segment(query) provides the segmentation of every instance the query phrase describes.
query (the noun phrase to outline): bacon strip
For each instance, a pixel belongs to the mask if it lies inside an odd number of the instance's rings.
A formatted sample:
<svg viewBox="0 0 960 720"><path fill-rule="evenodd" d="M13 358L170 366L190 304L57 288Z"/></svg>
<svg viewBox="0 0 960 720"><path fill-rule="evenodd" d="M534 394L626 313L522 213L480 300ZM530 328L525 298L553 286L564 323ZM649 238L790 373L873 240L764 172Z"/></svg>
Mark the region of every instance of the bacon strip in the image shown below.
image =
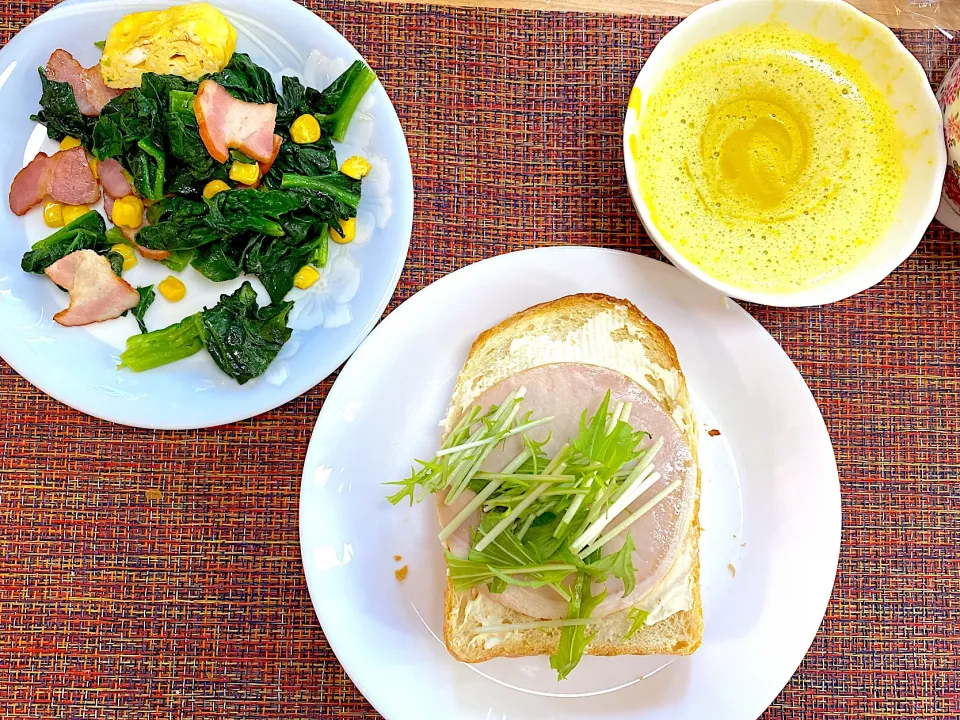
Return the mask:
<svg viewBox="0 0 960 720"><path fill-rule="evenodd" d="M98 183L89 166L85 150L81 146L64 151L60 151L51 156L41 152L24 168L15 176L9 195L10 208L17 215L22 216L33 207L39 204L48 196L60 203L71 205L86 205L97 202L100 198L100 191Z"/></svg>
<svg viewBox="0 0 960 720"><path fill-rule="evenodd" d="M260 167L260 173L261 177L265 176L270 171L278 156L284 139L278 135L274 135L274 145L273 154L269 161L261 161L258 163Z"/></svg>
<svg viewBox="0 0 960 720"><path fill-rule="evenodd" d="M132 242L141 256L147 259L157 261L161 261L169 257L171 253L167 250L157 250L138 245L135 239L140 228L134 229L120 228L126 238Z"/></svg>
<svg viewBox="0 0 960 720"><path fill-rule="evenodd" d="M208 151L218 162L225 163L229 158L229 148L236 148L254 160L272 164L278 149L274 134L276 123L277 106L273 104L262 104L248 103L235 98L213 80L206 80L200 85L194 104L201 137Z"/></svg>
<svg viewBox="0 0 960 720"><path fill-rule="evenodd" d="M108 217L112 220L114 203L119 199L134 194L134 190L123 171L122 166L113 158L100 163L100 178L104 191L104 208ZM135 240L137 234L140 228L119 228L126 239L134 244L139 253L145 258L158 261L165 259L170 256L170 252L166 250L154 250L138 245Z"/></svg>
<svg viewBox="0 0 960 720"><path fill-rule="evenodd" d="M105 193L114 199L118 199L126 196L134 194L134 190L127 178L120 163L115 159L111 158L101 162L99 166L99 177Z"/></svg>
<svg viewBox="0 0 960 720"><path fill-rule="evenodd" d="M68 83L72 88L81 114L98 118L105 104L125 91L107 87L103 81L99 64L86 70L68 51L58 49L51 55L46 68L46 73L49 80Z"/></svg>
<svg viewBox="0 0 960 720"><path fill-rule="evenodd" d="M139 293L125 281L115 275L107 259L91 250L80 250L64 257L44 270L45 274L55 283L70 292L70 304L68 308L56 314L53 319L61 325L69 327L81 326L114 319L136 306L139 301Z"/></svg>

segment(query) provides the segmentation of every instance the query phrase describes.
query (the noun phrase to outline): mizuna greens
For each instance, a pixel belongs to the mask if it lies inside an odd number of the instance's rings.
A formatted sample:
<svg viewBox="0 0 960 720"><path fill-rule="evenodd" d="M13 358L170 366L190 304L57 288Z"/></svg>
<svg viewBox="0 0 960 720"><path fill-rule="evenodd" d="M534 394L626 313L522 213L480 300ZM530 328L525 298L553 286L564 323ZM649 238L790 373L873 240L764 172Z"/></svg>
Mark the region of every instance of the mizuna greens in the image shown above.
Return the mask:
<svg viewBox="0 0 960 720"><path fill-rule="evenodd" d="M548 425L553 420L520 413L525 391L521 388L499 405L485 410L475 406L455 427L432 460L420 462L407 479L393 483L399 490L388 498L393 505L407 499L411 505L427 494L439 493L446 505L454 503L467 489L476 495L440 532L439 539L445 542L477 512L481 516L479 527L471 530L471 550L465 559L446 552L449 576L458 591L483 584L493 593L501 593L510 585L550 588L569 603L566 619L477 628L478 634L537 628L561 628L560 643L550 662L562 680L577 666L594 634L588 633L592 612L607 597L605 589L593 595L593 582L603 582L611 575L624 582L624 598L636 588L636 573L632 560L634 546L632 534L627 533L618 552L603 554L608 544L680 486L680 480L673 483L609 530L611 522L661 480L653 465L663 441L647 442L647 433L635 431L629 423L631 404L618 403L611 409L609 391L591 418L583 411L577 436L568 440L550 457L542 451L551 438L537 442L530 436L533 429ZM480 469L494 448L515 435L521 438L524 449L499 472L485 472ZM633 624L627 636L636 633L646 620L646 613L636 608L630 615Z"/></svg>
<svg viewBox="0 0 960 720"><path fill-rule="evenodd" d="M279 154L256 188L228 189L206 199L202 189L213 180L228 181L232 162L254 163L236 150L225 165L212 158L202 139L193 103L200 84L177 76L143 73L141 86L127 91L107 103L98 119L82 116L70 84L51 81L41 68L41 110L31 118L46 125L49 137L59 141L68 136L77 138L98 160L117 159L128 173L137 194L149 202L145 225L139 230L135 242L146 249L171 253L162 263L180 273L188 264L213 282L226 282L246 273L257 277L268 291L272 305L257 311L243 288L216 307L164 330L130 338L122 366L139 371L164 364L206 347L223 370L242 383L263 372L290 333L285 326L290 304L282 302L293 287L295 274L307 264L325 266L331 229L345 235L342 223L356 217L361 194L361 181L340 172L333 140L342 141L360 101L377 77L362 61L356 61L323 92L305 86L296 78L284 77L279 92L270 73L242 53L235 53L225 69L208 77L241 101L278 105L275 133L283 139ZM92 249L109 257L119 275L123 259L111 250L102 218L93 211L34 246L23 258L23 270L36 273L77 249ZM318 142L298 144L291 139L291 124L303 114L314 115L323 131ZM149 294L143 293L141 307L134 313L142 329Z"/></svg>

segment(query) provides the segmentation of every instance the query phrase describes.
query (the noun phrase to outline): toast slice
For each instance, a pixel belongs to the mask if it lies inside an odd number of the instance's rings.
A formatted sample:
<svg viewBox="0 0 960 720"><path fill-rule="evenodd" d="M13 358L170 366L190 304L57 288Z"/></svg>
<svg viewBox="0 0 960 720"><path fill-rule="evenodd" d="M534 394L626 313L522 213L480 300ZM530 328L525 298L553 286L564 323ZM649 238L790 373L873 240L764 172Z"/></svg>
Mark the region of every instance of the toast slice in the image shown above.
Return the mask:
<svg viewBox="0 0 960 720"><path fill-rule="evenodd" d="M579 294L538 305L514 315L481 334L473 344L457 382L444 426L445 434L478 397L490 387L519 372L550 363L569 362L612 366L645 389L677 423L696 463L698 431L686 384L673 345L665 333L629 302L597 294ZM686 538L687 545L672 572L679 572L690 586L692 601L690 607L643 628L624 641L632 624L628 608L603 618L586 630L596 634L585 652L594 655L689 655L701 645L703 629L699 576L699 520L700 474L698 468L693 519ZM538 620L505 607L473 588L458 592L449 579L445 592L444 640L450 653L461 661L475 663L498 657L522 657L556 652L561 629L535 629L476 635L477 627L531 622Z"/></svg>

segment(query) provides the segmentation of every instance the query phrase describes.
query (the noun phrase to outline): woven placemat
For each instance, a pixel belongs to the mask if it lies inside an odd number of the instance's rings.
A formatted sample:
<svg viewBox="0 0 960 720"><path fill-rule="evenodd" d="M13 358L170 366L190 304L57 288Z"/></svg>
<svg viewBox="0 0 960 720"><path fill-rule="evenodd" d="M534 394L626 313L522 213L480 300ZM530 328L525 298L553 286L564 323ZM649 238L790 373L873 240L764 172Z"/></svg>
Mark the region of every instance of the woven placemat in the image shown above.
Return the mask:
<svg viewBox="0 0 960 720"><path fill-rule="evenodd" d="M309 435L330 383L256 420L208 431L175 433L132 430L91 419L41 394L0 361L0 715L6 718L377 718L326 646L302 579L297 528L299 477ZM764 718L960 718L960 269L960 238L935 224L913 256L885 282L856 298L822 309L749 308L799 365L824 413L841 467L844 529L838 581L821 630L801 668ZM413 161L418 206L410 257L392 306L452 270L485 257L533 246L580 243L656 255L632 208L621 168L621 120L628 91L645 55L676 20L334 2L310 3L369 59L388 89L406 130ZM901 34L937 82L958 48L934 31ZM53 3L10 0L0 3L0 35L4 40Z"/></svg>

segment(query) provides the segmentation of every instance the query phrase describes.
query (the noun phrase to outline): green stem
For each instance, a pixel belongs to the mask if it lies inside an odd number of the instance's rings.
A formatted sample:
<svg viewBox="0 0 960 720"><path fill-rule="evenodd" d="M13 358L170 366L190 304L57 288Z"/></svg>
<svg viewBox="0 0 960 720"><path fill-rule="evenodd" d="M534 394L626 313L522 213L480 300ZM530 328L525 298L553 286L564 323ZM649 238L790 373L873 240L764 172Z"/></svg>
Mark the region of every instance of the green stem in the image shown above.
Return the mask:
<svg viewBox="0 0 960 720"><path fill-rule="evenodd" d="M603 547L607 543L618 535L651 510L680 486L682 481L678 479L659 493L653 498L615 527L600 538L587 548L579 552L579 556L584 559Z"/></svg>
<svg viewBox="0 0 960 720"><path fill-rule="evenodd" d="M596 619L585 618L581 619L565 619L511 624L495 626L479 627L474 634L483 634L538 629L560 628L574 626L584 626L598 623Z"/></svg>
<svg viewBox="0 0 960 720"><path fill-rule="evenodd" d="M119 368L128 368L136 372L141 372L165 365L191 356L204 348L203 331L199 314L189 316L177 324L166 328L128 338L126 349L120 356L121 362Z"/></svg>
<svg viewBox="0 0 960 720"><path fill-rule="evenodd" d="M478 542L475 548L476 552L481 552L488 546L506 529L529 507L533 504L536 500L549 486L548 484L542 484L531 491L524 501L522 502L507 515Z"/></svg>
<svg viewBox="0 0 960 720"><path fill-rule="evenodd" d="M527 474L497 473L479 472L474 475L474 479L489 480L494 480L498 479L509 480L526 481L560 483L573 481L576 476L572 475L545 475Z"/></svg>
<svg viewBox="0 0 960 720"><path fill-rule="evenodd" d="M499 487L504 480L495 480L487 485L479 494L470 501L440 533L439 538L442 542L451 536ZM520 467L530 456L529 450L525 449L504 468L502 475L509 476L512 471Z"/></svg>
<svg viewBox="0 0 960 720"><path fill-rule="evenodd" d="M572 564L558 563L553 564L546 564L538 566L506 568L497 568L498 572L509 575L520 574L533 574L547 572L562 571L573 572L577 570L577 566Z"/></svg>
<svg viewBox="0 0 960 720"><path fill-rule="evenodd" d="M554 418L551 416L533 421L517 426L505 433L447 448L442 449L435 454L439 457L462 451L476 448L498 443L507 438L527 431L531 429L545 424L551 422Z"/></svg>
<svg viewBox="0 0 960 720"><path fill-rule="evenodd" d="M306 176L288 173L284 173L281 182L281 189L285 190L294 189L302 189L320 192L335 198L354 210L359 206L360 195L343 189L332 179L338 177L337 175L317 176Z"/></svg>
<svg viewBox="0 0 960 720"><path fill-rule="evenodd" d="M448 505L453 503L468 486L471 479L477 473L484 462L494 449L495 445L491 444L482 448L478 456L465 472L461 473L459 467L450 482L451 490L445 501ZM502 435L505 429L510 428L519 412L522 395L519 390L511 404L512 406L505 418L498 418L492 432L494 436Z"/></svg>

